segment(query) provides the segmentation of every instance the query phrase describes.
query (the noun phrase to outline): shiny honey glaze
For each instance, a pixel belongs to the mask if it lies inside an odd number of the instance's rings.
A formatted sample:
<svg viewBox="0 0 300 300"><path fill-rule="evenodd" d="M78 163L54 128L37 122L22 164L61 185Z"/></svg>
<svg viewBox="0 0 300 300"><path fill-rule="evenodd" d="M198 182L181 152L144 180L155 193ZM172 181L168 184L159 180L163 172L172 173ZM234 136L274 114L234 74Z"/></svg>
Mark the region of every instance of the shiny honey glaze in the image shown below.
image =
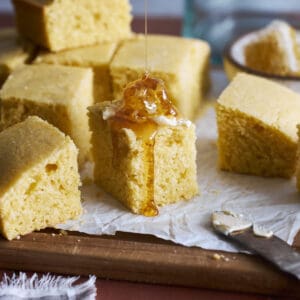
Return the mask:
<svg viewBox="0 0 300 300"><path fill-rule="evenodd" d="M110 126L112 131L113 143L114 150L118 148L115 138L117 136L113 131L118 131L122 128L128 128L134 131L138 139L142 140L143 147L145 155L144 159L145 163L145 170L147 193L145 199L141 199L142 203L140 213L146 216L154 216L158 214L158 210L154 200L154 168L155 164L154 159L154 151L155 137L157 130L157 125L153 119L154 118L159 116L172 117L178 117L178 112L171 102L168 97L163 81L152 77L146 73L142 78L128 84L125 88L123 94L123 99L120 103L120 105L114 116L109 119Z"/></svg>

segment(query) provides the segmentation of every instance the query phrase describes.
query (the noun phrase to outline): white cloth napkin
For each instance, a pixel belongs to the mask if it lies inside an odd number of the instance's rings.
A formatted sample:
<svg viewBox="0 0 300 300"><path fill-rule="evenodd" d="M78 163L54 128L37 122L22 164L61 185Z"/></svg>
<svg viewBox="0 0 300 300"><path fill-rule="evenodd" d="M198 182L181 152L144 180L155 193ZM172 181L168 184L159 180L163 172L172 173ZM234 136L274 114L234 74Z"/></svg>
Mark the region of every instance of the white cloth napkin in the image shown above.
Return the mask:
<svg viewBox="0 0 300 300"><path fill-rule="evenodd" d="M78 300L94 300L96 297L96 287L95 285L96 277L91 275L90 278L84 282L78 284L74 284L80 277L69 277L55 276L48 274L39 278L37 274L32 275L31 277L27 277L26 273L21 272L18 274L14 274L11 276L4 275L2 280L0 283L0 300L19 300L23 299L30 300Z"/></svg>

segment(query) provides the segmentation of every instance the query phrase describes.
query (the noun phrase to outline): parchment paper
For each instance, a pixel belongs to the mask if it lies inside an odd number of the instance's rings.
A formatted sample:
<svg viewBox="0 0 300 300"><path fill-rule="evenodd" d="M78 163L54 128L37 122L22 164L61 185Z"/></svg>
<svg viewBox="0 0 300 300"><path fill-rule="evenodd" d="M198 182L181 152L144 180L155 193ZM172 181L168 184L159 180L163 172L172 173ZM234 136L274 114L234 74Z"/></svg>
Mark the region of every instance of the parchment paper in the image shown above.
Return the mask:
<svg viewBox="0 0 300 300"><path fill-rule="evenodd" d="M84 213L78 221L70 221L58 227L67 230L74 230L90 234L114 234L118 231L149 234L187 246L197 246L203 248L236 252L240 250L215 234L210 223L210 214L216 210L230 210L238 213L242 213L255 222L271 230L279 237L291 244L300 227L300 196L296 190L295 179L290 180L280 179L269 179L251 176L233 174L217 170L216 125L214 109L211 105L197 121L197 152L198 182L200 189L200 195L188 201L184 201L161 208L159 216L151 218L132 214L118 202L95 186L91 185L83 186L82 192ZM224 84L224 78L222 73L215 73L213 79L215 83L213 93L217 95Z"/></svg>

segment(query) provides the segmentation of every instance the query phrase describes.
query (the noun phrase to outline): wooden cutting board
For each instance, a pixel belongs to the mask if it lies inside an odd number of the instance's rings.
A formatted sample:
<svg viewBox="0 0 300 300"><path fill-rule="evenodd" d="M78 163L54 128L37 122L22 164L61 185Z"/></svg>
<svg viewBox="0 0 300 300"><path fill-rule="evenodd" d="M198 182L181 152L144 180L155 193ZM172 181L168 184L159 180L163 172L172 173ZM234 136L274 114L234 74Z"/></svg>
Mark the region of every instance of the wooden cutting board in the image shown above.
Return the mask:
<svg viewBox="0 0 300 300"><path fill-rule="evenodd" d="M93 236L77 233L60 234L56 231L47 230L42 232L34 233L13 241L0 240L0 269L48 272L82 275L94 274L101 278L105 278L154 283L169 284L193 287L197 287L229 291L249 292L273 295L280 295L300 297L300 282L293 278L276 270L272 265L255 256L204 250L196 247L185 247L147 235L119 233L115 236ZM295 244L300 250L300 234L295 240ZM219 261L213 257L216 253L224 255Z"/></svg>

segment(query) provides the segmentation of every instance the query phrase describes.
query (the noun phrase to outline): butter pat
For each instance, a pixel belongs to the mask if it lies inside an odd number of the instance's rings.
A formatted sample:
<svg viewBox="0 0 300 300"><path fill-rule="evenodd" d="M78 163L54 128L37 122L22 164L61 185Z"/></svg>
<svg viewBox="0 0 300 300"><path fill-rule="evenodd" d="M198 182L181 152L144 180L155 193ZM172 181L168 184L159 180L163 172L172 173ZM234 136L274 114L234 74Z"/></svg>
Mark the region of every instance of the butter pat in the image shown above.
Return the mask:
<svg viewBox="0 0 300 300"><path fill-rule="evenodd" d="M262 227L256 224L253 224L253 233L257 236L259 237L270 238L273 236L273 232Z"/></svg>
<svg viewBox="0 0 300 300"><path fill-rule="evenodd" d="M252 222L246 219L242 216L229 211L221 211L217 212L212 213L212 223L215 229L227 235L234 232L238 231L242 231L252 227Z"/></svg>

